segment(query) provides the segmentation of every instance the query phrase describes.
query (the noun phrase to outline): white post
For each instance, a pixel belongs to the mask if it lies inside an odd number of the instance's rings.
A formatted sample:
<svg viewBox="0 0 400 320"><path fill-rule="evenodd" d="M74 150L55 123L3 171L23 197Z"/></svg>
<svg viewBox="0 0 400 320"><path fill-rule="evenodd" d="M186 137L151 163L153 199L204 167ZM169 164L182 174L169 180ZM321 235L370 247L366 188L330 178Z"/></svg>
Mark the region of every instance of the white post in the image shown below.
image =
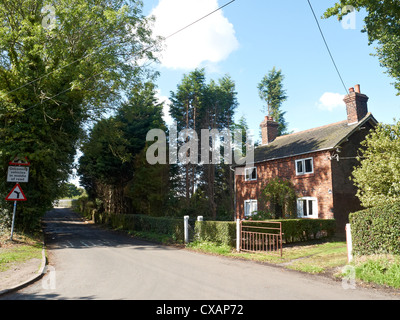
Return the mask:
<svg viewBox="0 0 400 320"><path fill-rule="evenodd" d="M17 205L17 201L14 201L13 215L12 219L11 234L10 239L12 242L13 238L14 227L15 219L16 209Z"/></svg>
<svg viewBox="0 0 400 320"><path fill-rule="evenodd" d="M200 240L201 228L201 223L199 227L197 230L198 231L196 235L195 233L195 238L196 236L195 240ZM203 222L204 220L203 221L203 216L198 216L197 219L198 222Z"/></svg>
<svg viewBox="0 0 400 320"><path fill-rule="evenodd" d="M240 238L241 234L239 233L241 233L240 226L241 228L240 223L240 219L237 219L236 222L236 249L238 253L240 250Z"/></svg>
<svg viewBox="0 0 400 320"><path fill-rule="evenodd" d="M346 233L347 251L348 259L348 263L352 262L353 258L352 249L353 249L352 240L351 232L351 228L350 224L346 224L346 229L345 227Z"/></svg>
<svg viewBox="0 0 400 320"><path fill-rule="evenodd" d="M189 224L188 221L189 223L189 216L184 216L184 241L185 243L189 243L189 232L188 228Z"/></svg>

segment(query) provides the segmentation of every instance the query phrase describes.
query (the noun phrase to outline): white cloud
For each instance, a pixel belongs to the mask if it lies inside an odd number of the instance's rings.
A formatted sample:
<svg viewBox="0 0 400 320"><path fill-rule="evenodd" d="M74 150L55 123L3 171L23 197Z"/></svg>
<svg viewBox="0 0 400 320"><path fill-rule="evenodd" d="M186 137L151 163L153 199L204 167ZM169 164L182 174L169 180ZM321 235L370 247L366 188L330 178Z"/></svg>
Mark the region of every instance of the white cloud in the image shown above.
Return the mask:
<svg viewBox="0 0 400 320"><path fill-rule="evenodd" d="M333 111L334 109L341 108L345 107L345 104L343 100L345 96L338 93L325 92L320 98L318 103L317 104L318 108L322 110L324 110Z"/></svg>
<svg viewBox="0 0 400 320"><path fill-rule="evenodd" d="M224 13L220 10L180 32L165 41L165 49L161 54L160 59L163 66L174 69L193 69L201 65L201 63L208 62L216 63L225 59L239 46L238 41L235 36L235 31L233 26L223 14ZM156 19L153 29L155 35L166 37L170 35L202 17L210 13L218 8L218 4L217 0L160 0L158 5L151 13Z"/></svg>

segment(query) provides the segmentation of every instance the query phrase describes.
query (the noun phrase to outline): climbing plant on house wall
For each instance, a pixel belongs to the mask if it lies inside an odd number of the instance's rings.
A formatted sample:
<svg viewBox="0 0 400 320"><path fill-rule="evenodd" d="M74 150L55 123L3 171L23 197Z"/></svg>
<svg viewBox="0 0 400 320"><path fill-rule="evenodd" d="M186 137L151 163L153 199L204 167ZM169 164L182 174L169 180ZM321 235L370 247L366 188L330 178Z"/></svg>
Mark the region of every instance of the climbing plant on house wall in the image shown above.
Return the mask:
<svg viewBox="0 0 400 320"><path fill-rule="evenodd" d="M263 188L261 194L261 201L265 207L269 212L271 218L297 218L296 209L296 203L297 197L293 183L289 180L278 178L271 179Z"/></svg>

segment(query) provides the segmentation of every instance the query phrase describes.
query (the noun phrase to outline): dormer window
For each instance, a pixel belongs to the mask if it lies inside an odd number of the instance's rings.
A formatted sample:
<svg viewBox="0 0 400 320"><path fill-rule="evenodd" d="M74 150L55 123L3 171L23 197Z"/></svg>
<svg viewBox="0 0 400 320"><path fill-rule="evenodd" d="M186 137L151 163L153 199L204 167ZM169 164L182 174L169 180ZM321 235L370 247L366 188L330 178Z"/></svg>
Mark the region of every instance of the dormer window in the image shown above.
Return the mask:
<svg viewBox="0 0 400 320"><path fill-rule="evenodd" d="M297 160L295 161L296 171L296 175L301 175L313 173L313 158L305 158L307 159L303 159Z"/></svg>
<svg viewBox="0 0 400 320"><path fill-rule="evenodd" d="M253 181L257 180L257 168L255 167L251 167L253 168L245 168L245 181Z"/></svg>

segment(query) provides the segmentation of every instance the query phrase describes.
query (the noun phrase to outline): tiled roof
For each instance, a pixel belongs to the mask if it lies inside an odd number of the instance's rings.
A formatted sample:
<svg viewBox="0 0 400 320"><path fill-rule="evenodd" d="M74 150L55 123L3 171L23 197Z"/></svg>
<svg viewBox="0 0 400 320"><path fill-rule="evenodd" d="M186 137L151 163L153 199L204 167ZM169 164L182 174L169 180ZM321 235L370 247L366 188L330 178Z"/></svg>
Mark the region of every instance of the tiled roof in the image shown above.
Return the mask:
<svg viewBox="0 0 400 320"><path fill-rule="evenodd" d="M372 118L376 122L371 113L369 113L358 123L348 125L347 120L295 133L278 137L272 142L270 144L257 147L254 152L254 161L255 163L288 157L319 151L332 149L336 147L345 139L352 134L354 130L355 130L364 123Z"/></svg>

